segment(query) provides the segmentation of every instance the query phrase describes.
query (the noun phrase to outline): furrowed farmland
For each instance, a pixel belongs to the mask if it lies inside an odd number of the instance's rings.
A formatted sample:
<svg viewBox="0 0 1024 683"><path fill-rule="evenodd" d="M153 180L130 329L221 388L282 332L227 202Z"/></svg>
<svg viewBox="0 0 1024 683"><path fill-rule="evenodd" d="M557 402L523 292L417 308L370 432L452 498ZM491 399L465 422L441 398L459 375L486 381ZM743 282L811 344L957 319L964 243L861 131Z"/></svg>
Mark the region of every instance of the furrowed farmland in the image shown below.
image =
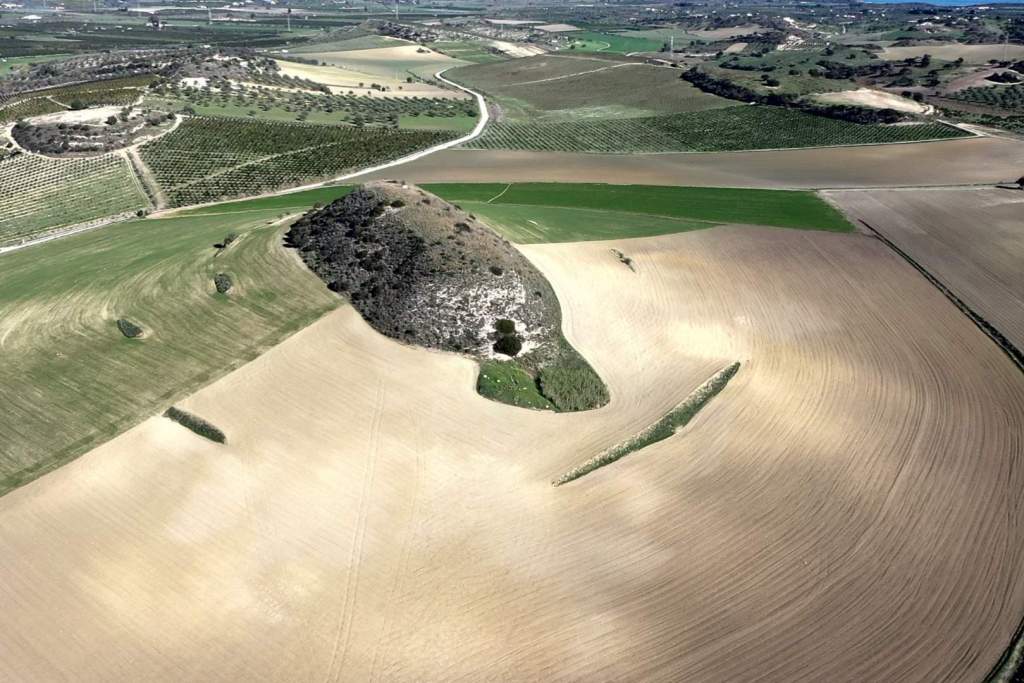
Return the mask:
<svg viewBox="0 0 1024 683"><path fill-rule="evenodd" d="M195 117L185 120L177 130L141 148L141 155L173 207L211 201L222 198L248 195L339 175L347 171L388 161L453 138L456 134L439 131L399 131L381 128L365 128Z"/></svg>
<svg viewBox="0 0 1024 683"><path fill-rule="evenodd" d="M525 150L610 153L651 152L703 152L895 143L968 137L971 133L940 123L897 125L867 125L826 118L792 110L767 106L738 106L706 111L654 117L547 123L496 123L487 127L484 135L464 145L473 149L521 149Z"/></svg>
<svg viewBox="0 0 1024 683"><path fill-rule="evenodd" d="M127 160L120 155L107 155L93 158L53 159L37 155L21 154L0 159L0 246L6 246L59 228L148 207L150 203L135 177Z"/></svg>
<svg viewBox="0 0 1024 683"><path fill-rule="evenodd" d="M1024 60L1024 7L848 3L495 3L469 2L45 3L7 2L0 15L0 597L0 682L171 683L640 681L654 683L1024 683Z"/></svg>

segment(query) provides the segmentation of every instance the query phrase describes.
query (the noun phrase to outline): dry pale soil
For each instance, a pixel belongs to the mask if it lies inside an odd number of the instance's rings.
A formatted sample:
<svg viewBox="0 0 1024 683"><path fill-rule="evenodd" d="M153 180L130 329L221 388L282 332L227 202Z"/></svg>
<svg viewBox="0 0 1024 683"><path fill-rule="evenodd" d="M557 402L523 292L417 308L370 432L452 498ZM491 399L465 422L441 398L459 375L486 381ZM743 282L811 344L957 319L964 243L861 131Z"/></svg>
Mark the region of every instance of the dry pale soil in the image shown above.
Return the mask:
<svg viewBox="0 0 1024 683"><path fill-rule="evenodd" d="M560 294L568 337L608 383L613 401L598 411L570 415L532 412L486 401L474 394L475 364L466 358L401 345L375 332L346 306L180 404L226 431L227 446L211 443L157 416L61 469L0 499L0 595L6 628L0 630L0 677L4 680L374 680L979 681L1005 648L1024 608L1024 381L1009 360L916 272L870 237L735 226L648 239L523 247ZM718 369L738 359L742 370L682 433L555 490L552 477L652 423ZM620 264L612 247L632 257L636 273Z"/></svg>

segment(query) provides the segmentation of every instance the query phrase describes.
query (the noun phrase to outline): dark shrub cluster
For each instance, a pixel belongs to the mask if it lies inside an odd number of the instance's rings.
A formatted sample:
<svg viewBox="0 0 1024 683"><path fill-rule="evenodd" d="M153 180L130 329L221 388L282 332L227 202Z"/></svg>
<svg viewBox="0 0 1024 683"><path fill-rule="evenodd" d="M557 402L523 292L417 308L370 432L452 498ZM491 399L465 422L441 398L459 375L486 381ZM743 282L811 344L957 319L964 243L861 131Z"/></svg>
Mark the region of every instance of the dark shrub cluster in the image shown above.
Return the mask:
<svg viewBox="0 0 1024 683"><path fill-rule="evenodd" d="M232 289L233 285L231 277L225 273L218 273L214 278L215 287L218 293L225 294Z"/></svg>
<svg viewBox="0 0 1024 683"><path fill-rule="evenodd" d="M118 328L123 335L128 338L137 338L143 334L143 329L134 323L126 319L118 319L116 322Z"/></svg>
<svg viewBox="0 0 1024 683"><path fill-rule="evenodd" d="M172 406L165 411L164 416L173 420L197 434L217 443L226 443L226 436L220 429L203 419L197 416Z"/></svg>

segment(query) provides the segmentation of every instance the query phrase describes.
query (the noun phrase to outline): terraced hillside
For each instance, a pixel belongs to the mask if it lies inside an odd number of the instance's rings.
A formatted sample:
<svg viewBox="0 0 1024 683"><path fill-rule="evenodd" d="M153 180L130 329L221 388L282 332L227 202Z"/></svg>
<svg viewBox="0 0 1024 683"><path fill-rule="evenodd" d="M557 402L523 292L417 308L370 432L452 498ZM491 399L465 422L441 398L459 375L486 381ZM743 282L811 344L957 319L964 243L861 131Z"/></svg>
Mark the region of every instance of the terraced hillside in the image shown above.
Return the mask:
<svg viewBox="0 0 1024 683"><path fill-rule="evenodd" d="M119 155L108 155L90 158L57 159L31 154L20 154L0 159L0 246L10 245L59 228L148 207L150 202L135 177L127 160Z"/></svg>
<svg viewBox="0 0 1024 683"><path fill-rule="evenodd" d="M388 161L453 138L455 133L443 131L399 131L380 128L365 128L216 118L190 117L183 122L176 131L142 147L140 153L166 195L171 206L179 206L253 194L339 175L347 171Z"/></svg>
<svg viewBox="0 0 1024 683"><path fill-rule="evenodd" d="M642 118L569 121L549 123L495 123L488 126L483 135L466 144L466 148L610 153L651 152L701 152L791 148L907 142L967 137L971 134L952 126L936 123L897 125L865 125L817 116L779 107L744 105L706 111Z"/></svg>

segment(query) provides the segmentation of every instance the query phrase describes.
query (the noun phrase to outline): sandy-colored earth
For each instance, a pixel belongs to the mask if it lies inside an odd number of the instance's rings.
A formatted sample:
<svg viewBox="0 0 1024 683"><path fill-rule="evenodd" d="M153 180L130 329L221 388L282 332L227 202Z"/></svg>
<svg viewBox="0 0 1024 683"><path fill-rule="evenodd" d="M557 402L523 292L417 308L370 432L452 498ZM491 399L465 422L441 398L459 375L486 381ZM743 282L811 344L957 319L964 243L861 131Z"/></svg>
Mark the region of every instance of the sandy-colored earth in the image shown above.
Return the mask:
<svg viewBox="0 0 1024 683"><path fill-rule="evenodd" d="M400 177L415 182L474 182L505 181L598 182L666 185L792 188L887 187L913 185L989 184L1018 179L1024 166L1024 142L1002 138L973 138L925 143L753 152L610 155L571 153L491 150L456 150L440 152L401 166ZM358 180L394 177L393 170L362 176Z"/></svg>
<svg viewBox="0 0 1024 683"><path fill-rule="evenodd" d="M973 309L1010 339L1019 348L1024 348L1024 278L1021 273L1024 262L1024 193L1018 189L970 189L863 191L829 192L828 196L852 218L864 220L905 251L937 277Z"/></svg>
<svg viewBox="0 0 1024 683"><path fill-rule="evenodd" d="M581 29L573 25L564 23L554 23L552 24L545 24L534 27L540 30L553 33L577 31Z"/></svg>
<svg viewBox="0 0 1024 683"><path fill-rule="evenodd" d="M35 125L56 124L63 123L67 124L82 123L98 124L104 122L107 118L118 115L124 107L120 106L102 106L75 110L68 110L30 117L27 122Z"/></svg>
<svg viewBox="0 0 1024 683"><path fill-rule="evenodd" d="M597 412L569 415L531 412L485 401L474 394L475 365L463 358L401 346L373 332L350 307L340 309L182 404L226 431L229 445L215 446L163 418L154 418L61 469L0 499L0 597L7 627L0 632L0 680L480 680L905 681L980 680L1007 644L1024 608L1024 509L1017 504L1024 482L1024 380L1008 359L918 274L868 236L732 227L633 241L530 246L523 250L551 279L562 300L567 335L609 383L613 402ZM737 359L744 365L729 385L682 433L556 490L548 482L569 467L648 425L718 369ZM634 260L634 274L609 251L614 245Z"/></svg>
<svg viewBox="0 0 1024 683"><path fill-rule="evenodd" d="M338 94L353 92L361 96L382 97L437 97L462 99L469 96L462 91L447 89L417 81L408 84L398 68L393 76L384 75L335 66L312 65L281 60L277 60L282 75L304 78L328 86L332 93ZM319 59L329 53L308 53L302 57ZM385 92L370 88L374 83L390 88ZM345 51L337 53L347 55L354 51Z"/></svg>
<svg viewBox="0 0 1024 683"><path fill-rule="evenodd" d="M858 88L860 89L825 93L819 93L812 96L816 100L827 103L834 104L856 105L882 109L887 108L899 111L918 114L927 113L933 109L927 105L895 94L868 88Z"/></svg>

